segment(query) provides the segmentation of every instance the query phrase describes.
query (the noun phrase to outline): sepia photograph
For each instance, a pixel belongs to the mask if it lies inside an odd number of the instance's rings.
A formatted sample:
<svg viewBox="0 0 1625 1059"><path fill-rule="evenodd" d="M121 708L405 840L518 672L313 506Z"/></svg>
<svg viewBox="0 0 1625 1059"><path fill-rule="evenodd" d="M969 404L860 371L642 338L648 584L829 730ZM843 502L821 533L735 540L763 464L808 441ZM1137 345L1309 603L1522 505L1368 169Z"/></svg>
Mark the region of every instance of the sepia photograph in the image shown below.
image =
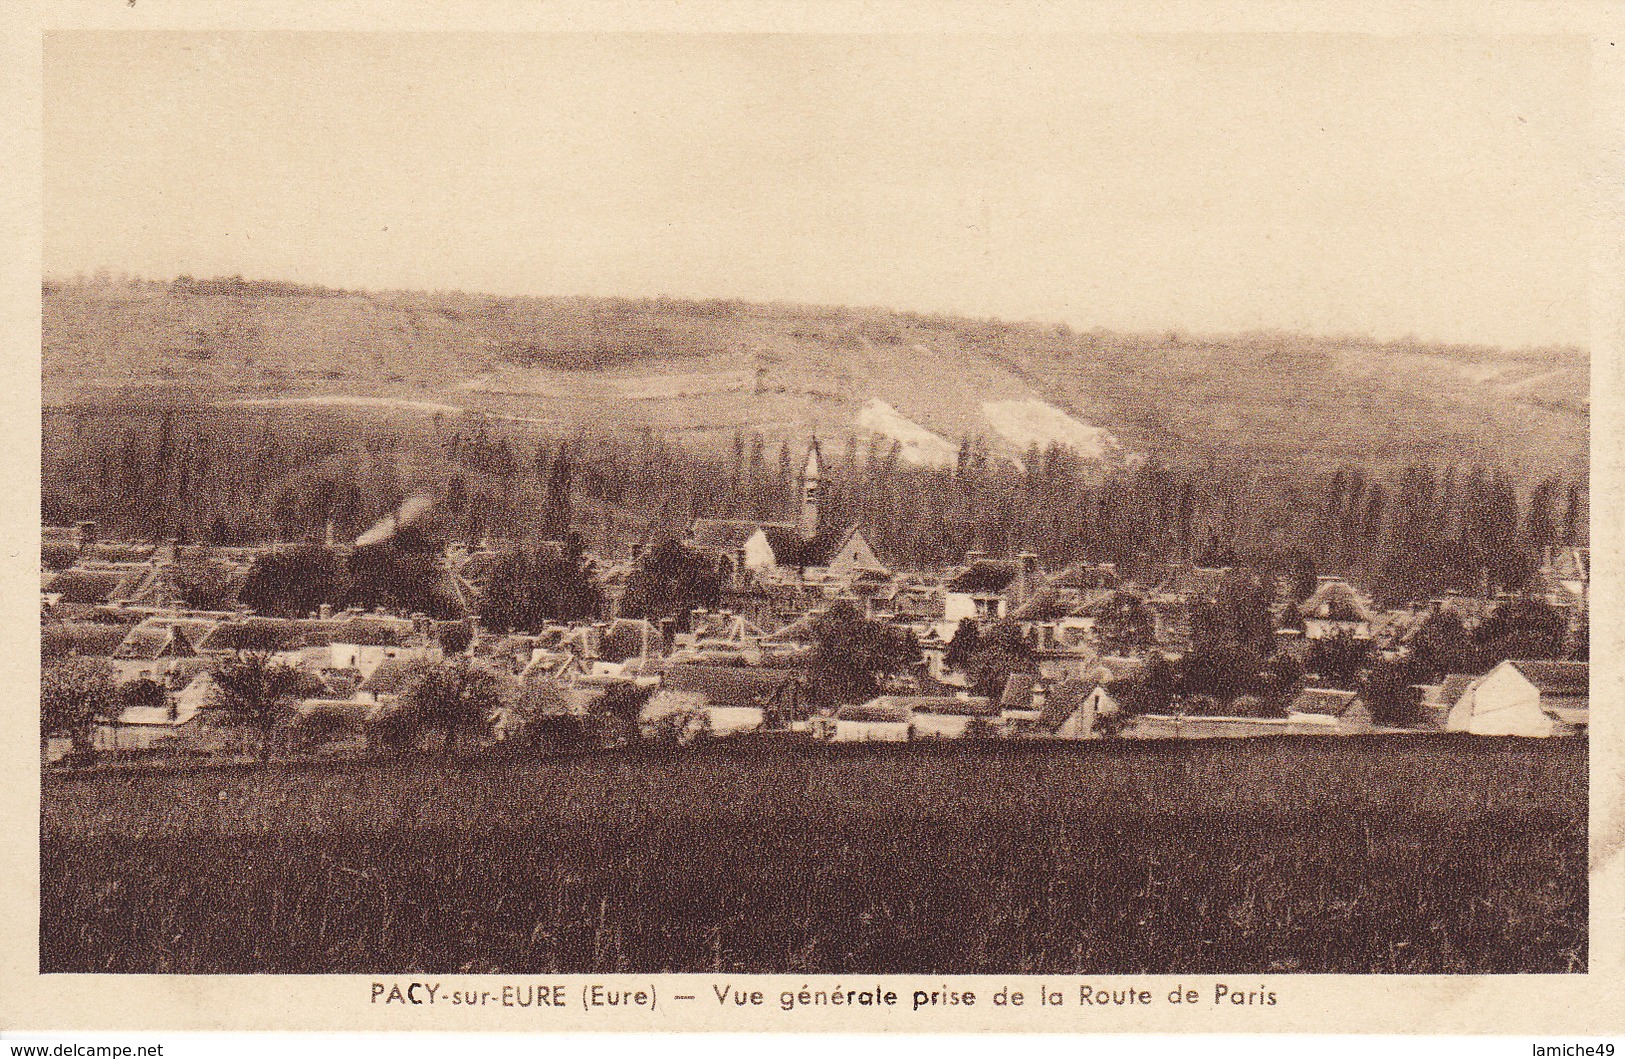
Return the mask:
<svg viewBox="0 0 1625 1059"><path fill-rule="evenodd" d="M1068 976L1228 976L1213 1005L1275 1006L1279 976L1585 975L1593 969L1589 891L1593 83L1592 41L1555 34L73 31L43 34L39 489L38 974L122 976L325 975L415 975L784 975L793 1007L908 974L943 1008L964 1002L955 975L1066 977L1067 1004L1126 1003Z"/></svg>

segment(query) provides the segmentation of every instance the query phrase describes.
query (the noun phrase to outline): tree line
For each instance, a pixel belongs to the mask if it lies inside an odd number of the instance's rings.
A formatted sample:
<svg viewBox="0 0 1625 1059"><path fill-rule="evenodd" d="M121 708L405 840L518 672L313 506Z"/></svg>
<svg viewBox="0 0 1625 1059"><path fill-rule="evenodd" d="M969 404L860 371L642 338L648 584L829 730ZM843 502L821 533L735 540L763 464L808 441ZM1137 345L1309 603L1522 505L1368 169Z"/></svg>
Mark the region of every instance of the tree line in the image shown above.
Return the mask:
<svg viewBox="0 0 1625 1059"><path fill-rule="evenodd" d="M76 406L45 413L41 516L48 522L99 521L108 536L234 544L352 539L416 491L437 499L421 530L435 540L496 538L527 546L580 534L588 548L622 554L632 543L677 540L694 517L792 520L804 443L740 435L723 451L685 447L651 433L537 435L475 416L439 417L412 429L288 414L246 420L241 409ZM1459 590L1515 591L1523 587L1545 547L1588 543L1588 482L1582 477L1517 482L1497 467L1414 464L1396 470L1365 467L1256 469L1213 461L1106 467L1063 448L1033 449L1017 464L966 440L954 468L919 468L904 463L894 442L853 437L826 443L823 515L827 526L859 525L884 559L898 568L930 568L956 564L971 549L1004 556L1031 549L1052 567L1080 560L1117 562L1130 573L1172 561L1333 571L1361 579L1383 603Z"/></svg>

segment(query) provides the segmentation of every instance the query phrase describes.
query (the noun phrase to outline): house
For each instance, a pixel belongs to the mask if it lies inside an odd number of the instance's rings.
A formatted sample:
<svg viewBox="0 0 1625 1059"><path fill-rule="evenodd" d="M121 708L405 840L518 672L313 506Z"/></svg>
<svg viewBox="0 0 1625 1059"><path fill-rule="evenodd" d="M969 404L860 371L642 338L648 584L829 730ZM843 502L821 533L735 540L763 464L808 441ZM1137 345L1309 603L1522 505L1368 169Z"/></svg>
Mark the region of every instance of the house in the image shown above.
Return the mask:
<svg viewBox="0 0 1625 1059"><path fill-rule="evenodd" d="M972 731L972 722L979 719L990 728L998 722L1001 708L986 697L976 696L881 696L865 704L872 706L892 706L908 710L912 719L915 738L963 738Z"/></svg>
<svg viewBox="0 0 1625 1059"><path fill-rule="evenodd" d="M1301 690L1288 706L1288 720L1301 725L1321 725L1329 733L1367 732L1373 728L1371 713L1358 692L1331 688L1306 688Z"/></svg>
<svg viewBox="0 0 1625 1059"><path fill-rule="evenodd" d="M265 652L275 654L298 650L305 645L304 633L295 621L254 616L219 623L196 645L197 653L207 655L223 655L243 651Z"/></svg>
<svg viewBox="0 0 1625 1059"><path fill-rule="evenodd" d="M155 566L145 562L83 562L52 576L42 584L42 593L53 599L52 612L66 615L85 615L98 606L121 606L130 604L150 590L155 578Z"/></svg>
<svg viewBox="0 0 1625 1059"><path fill-rule="evenodd" d="M1450 713L1465 692L1478 680L1477 676L1469 674L1449 674L1439 684L1414 686L1419 693L1418 706L1419 711L1418 722L1420 727L1432 730L1447 730Z"/></svg>
<svg viewBox="0 0 1625 1059"><path fill-rule="evenodd" d="M1589 727L1589 666L1585 662L1505 660L1471 684L1449 711L1446 729L1482 735L1506 735L1541 737L1576 734Z"/></svg>
<svg viewBox="0 0 1625 1059"><path fill-rule="evenodd" d="M63 622L46 625L41 630L41 660L67 657L110 658L126 638L132 625L126 624L110 624L95 622Z"/></svg>
<svg viewBox="0 0 1625 1059"><path fill-rule="evenodd" d="M1378 617L1363 598L1346 580L1336 577L1320 577L1315 591L1298 606L1298 614L1302 618L1304 638L1311 641L1345 635L1364 640L1373 638L1379 623Z"/></svg>
<svg viewBox="0 0 1625 1059"><path fill-rule="evenodd" d="M159 706L126 707L111 722L98 725L94 734L95 746L101 750L149 749L164 740L181 734L204 705L195 697L168 696L166 704Z"/></svg>
<svg viewBox="0 0 1625 1059"><path fill-rule="evenodd" d="M973 552L964 568L944 585L943 621L954 624L967 617L983 622L1002 620L1009 614L1012 600L1012 588L1021 570L1017 562L982 558Z"/></svg>
<svg viewBox="0 0 1625 1059"><path fill-rule="evenodd" d="M835 714L831 739L835 742L905 742L913 738L913 715L907 707L889 702L880 702L843 706Z"/></svg>
<svg viewBox="0 0 1625 1059"><path fill-rule="evenodd" d="M1087 612L1088 608L1109 597L1122 586L1122 581L1114 563L1092 564L1078 563L1067 567L1038 586L1021 592L1022 599L1011 615L1021 622L1053 622L1068 616Z"/></svg>
<svg viewBox="0 0 1625 1059"><path fill-rule="evenodd" d="M713 731L721 724L746 723L745 713L735 717L725 711L747 711L755 716L754 726L781 727L806 719L808 713L807 692L800 670L790 669L680 663L668 666L661 677L660 690L702 696L712 716Z"/></svg>
<svg viewBox="0 0 1625 1059"><path fill-rule="evenodd" d="M1587 608L1589 601L1590 561L1589 548L1565 546L1559 547L1549 546L1543 549L1542 561L1531 586L1543 595L1547 602L1558 606Z"/></svg>
<svg viewBox="0 0 1625 1059"><path fill-rule="evenodd" d="M1040 730L1060 739L1086 739L1098 737L1097 723L1100 718L1121 714L1121 705L1104 685L1077 680L1069 680L1052 687L1045 699L1038 724Z"/></svg>
<svg viewBox="0 0 1625 1059"><path fill-rule="evenodd" d="M163 619L149 619L134 626L113 652L112 663L116 681L124 683L144 678L164 684L174 660L198 657L184 625Z"/></svg>
<svg viewBox="0 0 1625 1059"><path fill-rule="evenodd" d="M432 622L420 615L406 619L377 614L353 616L339 624L330 634L328 667L335 669L355 669L365 678L386 660L441 660L444 652L432 633Z"/></svg>
<svg viewBox="0 0 1625 1059"><path fill-rule="evenodd" d="M691 525L686 546L717 557L719 569L732 588L742 589L763 578L850 581L863 571L888 573L856 525L834 530L823 527L821 454L816 438L811 441L799 479L801 495L796 522L714 519L696 519Z"/></svg>
<svg viewBox="0 0 1625 1059"><path fill-rule="evenodd" d="M1016 674L1008 676L999 701L1001 728L1008 733L1019 734L1035 730L1042 718L1050 683L1033 674Z"/></svg>

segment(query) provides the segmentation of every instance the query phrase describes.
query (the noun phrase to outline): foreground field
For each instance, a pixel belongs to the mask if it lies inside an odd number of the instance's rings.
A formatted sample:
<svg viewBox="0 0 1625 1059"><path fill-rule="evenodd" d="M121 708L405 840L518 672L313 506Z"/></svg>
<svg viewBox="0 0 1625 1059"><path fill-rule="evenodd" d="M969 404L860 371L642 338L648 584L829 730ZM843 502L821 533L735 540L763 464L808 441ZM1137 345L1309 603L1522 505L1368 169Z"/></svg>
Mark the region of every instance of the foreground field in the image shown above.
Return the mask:
<svg viewBox="0 0 1625 1059"><path fill-rule="evenodd" d="M1584 971L1586 959L1586 743L1412 737L1074 745L727 746L667 755L611 755L519 763L427 761L48 775L43 792L41 966L42 972L574 972L603 971L1196 973L1297 972L1471 973Z"/></svg>

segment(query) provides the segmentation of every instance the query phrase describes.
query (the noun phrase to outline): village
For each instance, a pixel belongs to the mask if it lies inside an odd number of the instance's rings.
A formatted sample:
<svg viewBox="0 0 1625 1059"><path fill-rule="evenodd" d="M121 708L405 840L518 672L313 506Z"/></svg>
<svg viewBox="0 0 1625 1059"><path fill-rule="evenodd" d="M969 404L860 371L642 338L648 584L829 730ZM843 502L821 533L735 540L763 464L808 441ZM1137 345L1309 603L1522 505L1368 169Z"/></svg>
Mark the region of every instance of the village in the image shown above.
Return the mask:
<svg viewBox="0 0 1625 1059"><path fill-rule="evenodd" d="M324 603L304 617L261 616L240 601L206 610L185 599L175 570L200 554L238 580L286 546L225 547L101 540L94 523L44 527L43 541L57 561L42 577L43 751L49 762L104 756L214 756L269 752L327 755L432 744L564 748L652 739L681 743L748 735L846 742L964 739L1081 740L1432 732L1548 737L1588 730L1588 548L1545 548L1532 583L1518 595L1452 594L1380 610L1360 587L1335 574L1298 586L1234 567L1170 563L1155 583L1135 582L1109 562L1044 569L1031 551L999 558L973 552L947 571L889 570L858 528L823 523L820 452L814 441L800 475L795 521L695 519L685 539L611 558L584 551L567 558L602 594L601 612L583 619L499 632L481 620L499 570L497 544L449 541L434 558L434 572L464 613L452 619ZM688 606L678 593L664 615L625 613L626 587L656 561L687 563L712 579L711 606ZM417 497L357 541L360 548L384 542L433 503ZM1250 600L1254 644L1213 643Z"/></svg>

